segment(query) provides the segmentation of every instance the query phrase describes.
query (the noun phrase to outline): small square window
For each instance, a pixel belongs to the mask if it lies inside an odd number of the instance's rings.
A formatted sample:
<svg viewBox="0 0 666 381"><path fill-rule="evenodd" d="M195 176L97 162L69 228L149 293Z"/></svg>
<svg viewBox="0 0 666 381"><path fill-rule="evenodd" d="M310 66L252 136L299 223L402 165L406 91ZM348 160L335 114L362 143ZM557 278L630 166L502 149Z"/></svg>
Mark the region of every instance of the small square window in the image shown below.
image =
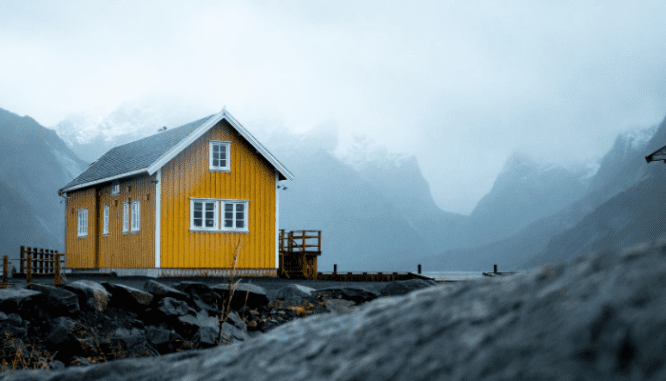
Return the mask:
<svg viewBox="0 0 666 381"><path fill-rule="evenodd" d="M230 162L231 142L210 141L210 151L209 166L210 170L215 171L230 171Z"/></svg>
<svg viewBox="0 0 666 381"><path fill-rule="evenodd" d="M111 194L114 195L116 195L120 193L120 186L119 181L113 181L112 184L112 190Z"/></svg>

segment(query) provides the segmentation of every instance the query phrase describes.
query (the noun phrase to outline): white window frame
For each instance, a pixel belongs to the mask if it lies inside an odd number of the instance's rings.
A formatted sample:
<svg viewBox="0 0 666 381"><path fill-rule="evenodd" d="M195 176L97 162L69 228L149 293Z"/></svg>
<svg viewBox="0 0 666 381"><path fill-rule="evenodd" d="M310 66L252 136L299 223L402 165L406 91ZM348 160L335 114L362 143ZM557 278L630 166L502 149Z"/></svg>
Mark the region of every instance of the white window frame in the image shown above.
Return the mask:
<svg viewBox="0 0 666 381"><path fill-rule="evenodd" d="M86 237L88 232L88 209L79 209L78 212L78 226L77 237Z"/></svg>
<svg viewBox="0 0 666 381"><path fill-rule="evenodd" d="M209 167L210 171L218 171L229 172L231 171L230 167L231 151L231 141L217 141L211 140L209 143ZM226 166L213 166L213 154L215 146L225 146L226 148L225 152L226 152L225 158L224 158L226 162Z"/></svg>
<svg viewBox="0 0 666 381"><path fill-rule="evenodd" d="M108 236L109 232L109 206L104 204L103 209L103 234Z"/></svg>
<svg viewBox="0 0 666 381"><path fill-rule="evenodd" d="M213 199L190 199L190 229L193 231L215 231L219 230L219 202ZM214 227L206 227L205 204L214 204ZM195 203L202 203L202 213L201 220L202 226L195 226Z"/></svg>
<svg viewBox="0 0 666 381"><path fill-rule="evenodd" d="M221 217L221 221L220 230L227 232L249 232L248 223L248 209L249 201L243 200L224 200L220 202ZM229 228L225 227L226 217L226 205L234 205L232 213L233 227ZM236 226L238 221L237 218L237 212L236 205L243 205L243 228L237 228Z"/></svg>
<svg viewBox="0 0 666 381"><path fill-rule="evenodd" d="M119 181L113 181L112 184L112 190L111 195L116 195L120 194L120 186Z"/></svg>
<svg viewBox="0 0 666 381"><path fill-rule="evenodd" d="M249 233L249 200L225 199L199 198L190 198L190 231L195 232L222 232ZM214 225L211 229L204 226L194 226L194 208L195 202L210 203L214 203ZM240 204L244 205L244 228L235 228L236 222L235 215L234 218L234 228L224 228L224 209L226 204ZM205 214L202 214L202 225L205 225ZM237 213L235 207L233 213ZM205 212L205 205L202 211Z"/></svg>
<svg viewBox="0 0 666 381"><path fill-rule="evenodd" d="M135 233L140 231L140 201L136 200L138 201L132 201L131 206L131 233Z"/></svg>
<svg viewBox="0 0 666 381"><path fill-rule="evenodd" d="M122 232L125 234L129 232L129 203L125 202L124 204L123 202L123 228Z"/></svg>

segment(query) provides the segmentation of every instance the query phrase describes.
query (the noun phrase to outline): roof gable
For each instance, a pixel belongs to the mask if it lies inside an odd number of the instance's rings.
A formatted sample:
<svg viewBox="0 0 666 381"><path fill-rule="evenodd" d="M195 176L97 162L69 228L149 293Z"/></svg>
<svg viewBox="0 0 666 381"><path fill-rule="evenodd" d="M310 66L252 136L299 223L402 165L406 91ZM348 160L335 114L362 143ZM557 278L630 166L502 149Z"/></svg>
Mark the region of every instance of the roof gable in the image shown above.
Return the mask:
<svg viewBox="0 0 666 381"><path fill-rule="evenodd" d="M115 147L101 157L82 173L61 189L58 193L70 191L121 178L143 173L151 175L192 144L220 121L224 119L245 139L277 170L280 175L280 180L288 179L293 180L294 176L252 135L225 110L218 113L198 120L176 128L123 145Z"/></svg>

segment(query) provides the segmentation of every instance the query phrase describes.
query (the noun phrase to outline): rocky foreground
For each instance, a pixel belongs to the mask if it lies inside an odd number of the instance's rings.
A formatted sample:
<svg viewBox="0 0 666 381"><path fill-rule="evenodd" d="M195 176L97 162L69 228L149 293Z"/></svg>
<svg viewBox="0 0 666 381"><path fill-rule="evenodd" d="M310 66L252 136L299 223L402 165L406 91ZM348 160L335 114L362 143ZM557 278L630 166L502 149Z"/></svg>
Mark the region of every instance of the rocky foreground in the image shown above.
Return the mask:
<svg viewBox="0 0 666 381"><path fill-rule="evenodd" d="M159 357L117 360L107 363L56 370L22 371L3 377L0 381L19 380L202 380L587 380L665 380L666 373L666 239L623 251L598 253L550 268L544 267L530 274L450 285L434 286L411 292L403 296L381 297L355 307L352 311L313 315L302 319L296 319L250 339L224 346L164 355Z"/></svg>

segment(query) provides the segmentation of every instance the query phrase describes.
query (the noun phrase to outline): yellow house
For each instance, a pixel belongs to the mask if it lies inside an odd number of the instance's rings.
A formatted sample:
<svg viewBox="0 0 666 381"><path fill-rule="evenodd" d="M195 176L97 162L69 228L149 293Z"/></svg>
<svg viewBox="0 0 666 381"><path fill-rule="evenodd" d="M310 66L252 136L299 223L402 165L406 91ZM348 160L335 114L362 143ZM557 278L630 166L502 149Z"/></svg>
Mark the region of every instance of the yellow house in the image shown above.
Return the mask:
<svg viewBox="0 0 666 381"><path fill-rule="evenodd" d="M208 274L214 276L227 276L233 265L234 252L239 251L237 267L243 276L277 276L279 261L278 182L284 180L293 180L294 176L229 113L224 111L155 135L111 149L71 182L58 191L60 195L66 197L66 229L65 246L66 272L115 272L119 275L167 276Z"/></svg>

